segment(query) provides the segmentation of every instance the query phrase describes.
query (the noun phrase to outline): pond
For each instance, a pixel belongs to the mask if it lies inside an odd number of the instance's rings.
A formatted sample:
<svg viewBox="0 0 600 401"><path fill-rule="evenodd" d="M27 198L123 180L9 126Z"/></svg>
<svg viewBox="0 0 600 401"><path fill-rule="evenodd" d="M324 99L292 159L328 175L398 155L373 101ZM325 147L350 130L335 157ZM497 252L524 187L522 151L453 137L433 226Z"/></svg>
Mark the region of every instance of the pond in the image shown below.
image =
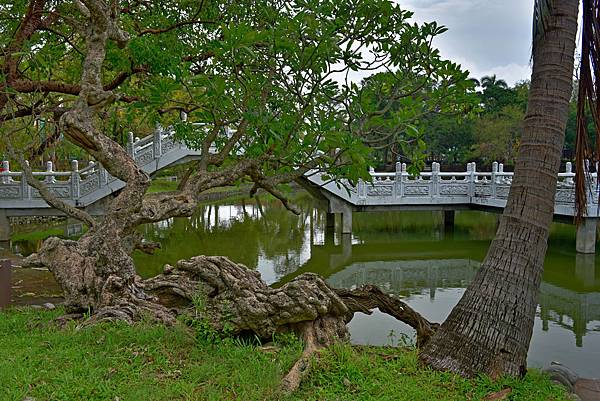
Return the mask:
<svg viewBox="0 0 600 401"><path fill-rule="evenodd" d="M303 272L313 272L323 275L332 286L351 288L370 283L398 296L431 321L443 321L458 301L485 255L497 225L497 215L474 211L457 211L453 230L444 230L441 212L354 213L352 235L325 232L325 213L317 208L308 196L300 196L296 202L303 210L299 216L290 213L277 201L264 198L242 200L201 206L192 218L172 219L142 228L147 238L160 241L163 247L153 256L138 253L134 255L140 275L149 277L159 273L165 264L197 255L224 255L260 272L266 283L279 287ZM530 366L541 367L558 360L586 377L600 377L600 258L575 253L575 229L573 225L553 224L528 361ZM410 327L375 310L372 315L357 314L349 325L352 341L359 344L392 345L409 341L414 335ZM22 239L13 242L13 252L30 253L40 242Z"/></svg>

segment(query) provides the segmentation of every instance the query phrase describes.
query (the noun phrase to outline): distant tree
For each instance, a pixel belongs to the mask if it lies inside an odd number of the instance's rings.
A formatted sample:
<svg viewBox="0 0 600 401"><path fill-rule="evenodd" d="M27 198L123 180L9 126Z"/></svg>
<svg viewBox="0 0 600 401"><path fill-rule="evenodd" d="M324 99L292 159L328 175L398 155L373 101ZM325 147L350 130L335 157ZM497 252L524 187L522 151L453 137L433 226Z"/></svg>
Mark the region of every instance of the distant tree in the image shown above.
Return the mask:
<svg viewBox="0 0 600 401"><path fill-rule="evenodd" d="M523 132L523 120L525 113L518 106L512 105L507 105L497 112L483 114L474 120L473 129L474 144L470 155L473 159L480 160L487 164L497 161L509 164L514 164L518 152L519 142Z"/></svg>
<svg viewBox="0 0 600 401"><path fill-rule="evenodd" d="M474 119L470 114L461 115L432 114L421 122L420 130L423 131L428 153L436 160L440 162L450 164L463 163L469 161L472 156L472 148L475 144L475 134Z"/></svg>
<svg viewBox="0 0 600 401"><path fill-rule="evenodd" d="M420 77L415 77L414 73L401 69L396 73L388 72L375 74L362 82L360 100L352 107L373 108L384 111L375 115L369 115L359 111L364 117L356 122L359 126L366 127L369 133L364 136L364 142L375 151L375 158L381 165L392 164L401 159L410 163L410 168L414 173L423 168L424 157L437 145L430 142L432 129L424 122L449 118L459 119L469 114L475 107L477 102L472 81L467 79L468 72L462 72L459 65L449 63L445 80L439 80L433 73L431 81L424 84L419 84ZM408 86L416 89L405 96L397 96ZM458 139L455 133L447 129L446 133ZM435 137L440 138L444 133L438 133ZM449 147L460 147L459 143ZM450 138L443 140L447 145Z"/></svg>
<svg viewBox="0 0 600 401"><path fill-rule="evenodd" d="M497 88L508 89L508 86L506 82L502 79L497 79L496 75L494 73L494 75L482 77L480 81L481 86L485 89L493 88Z"/></svg>
<svg viewBox="0 0 600 401"><path fill-rule="evenodd" d="M492 113L500 111L504 107L514 102L515 100L515 94L512 89L508 87L507 83L501 79L497 79L495 74L491 76L484 76L481 80L481 86L484 90L480 93L482 106L485 112Z"/></svg>

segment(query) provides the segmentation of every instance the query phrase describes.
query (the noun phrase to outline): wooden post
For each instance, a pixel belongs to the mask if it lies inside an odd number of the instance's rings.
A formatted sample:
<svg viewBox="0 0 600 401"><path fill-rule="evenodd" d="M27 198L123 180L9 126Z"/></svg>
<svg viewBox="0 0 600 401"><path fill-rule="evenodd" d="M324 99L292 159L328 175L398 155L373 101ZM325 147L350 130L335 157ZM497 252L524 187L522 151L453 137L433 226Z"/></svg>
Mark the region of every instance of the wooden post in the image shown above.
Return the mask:
<svg viewBox="0 0 600 401"><path fill-rule="evenodd" d="M5 209L0 209L0 243L5 242L10 242L11 230L10 222Z"/></svg>

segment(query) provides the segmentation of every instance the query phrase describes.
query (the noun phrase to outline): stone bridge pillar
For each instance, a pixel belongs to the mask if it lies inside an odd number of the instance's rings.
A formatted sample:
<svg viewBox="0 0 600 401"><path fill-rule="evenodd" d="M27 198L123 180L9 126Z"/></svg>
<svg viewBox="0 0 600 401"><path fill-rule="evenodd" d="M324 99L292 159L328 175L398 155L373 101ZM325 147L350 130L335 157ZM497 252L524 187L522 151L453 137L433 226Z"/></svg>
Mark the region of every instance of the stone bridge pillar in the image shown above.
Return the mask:
<svg viewBox="0 0 600 401"><path fill-rule="evenodd" d="M452 236L454 232L455 218L455 211L453 210L445 210L441 213L443 213L443 225L444 235L449 237L453 237Z"/></svg>
<svg viewBox="0 0 600 401"><path fill-rule="evenodd" d="M0 209L0 243L2 242L6 242L10 241L11 231L10 222L7 215L5 210L4 209Z"/></svg>
<svg viewBox="0 0 600 401"><path fill-rule="evenodd" d="M352 232L352 208L348 206L347 206L343 209L342 214L342 234L351 234Z"/></svg>
<svg viewBox="0 0 600 401"><path fill-rule="evenodd" d="M333 233L335 230L335 215L336 214L327 212L326 215L326 226L325 228L327 233Z"/></svg>
<svg viewBox="0 0 600 401"><path fill-rule="evenodd" d="M598 218L584 218L582 223L577 227L576 242L576 250L578 253L591 254L595 254L596 232L597 228Z"/></svg>
<svg viewBox="0 0 600 401"><path fill-rule="evenodd" d="M334 223L334 214L339 213L341 214L341 228L342 234L352 234L352 214L353 210L352 205L341 199L333 197L328 199L328 210L326 224L326 228L329 228L336 223Z"/></svg>

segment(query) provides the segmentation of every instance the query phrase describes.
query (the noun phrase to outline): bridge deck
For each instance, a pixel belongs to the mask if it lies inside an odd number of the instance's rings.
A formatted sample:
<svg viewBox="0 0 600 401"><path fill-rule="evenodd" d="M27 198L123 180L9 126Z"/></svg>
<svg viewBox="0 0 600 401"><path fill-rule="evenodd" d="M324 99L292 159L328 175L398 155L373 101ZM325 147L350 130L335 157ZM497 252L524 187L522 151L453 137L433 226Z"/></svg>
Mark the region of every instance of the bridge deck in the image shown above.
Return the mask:
<svg viewBox="0 0 600 401"><path fill-rule="evenodd" d="M347 189L322 179L318 173L307 176L308 180L326 194L330 194L350 205L354 211L399 210L417 209L428 210L453 210L462 208L501 209L505 208L514 173L503 171L502 164L494 163L491 172L478 172L474 163L468 163L466 172L441 172L439 163L433 163L432 171L422 173L417 177L412 177L407 173L406 164L397 164L395 173L379 173L371 172L372 182L359 182L357 187ZM575 186L571 163L567 163L567 171L559 174L555 199L555 215L573 217L575 213ZM587 217L599 217L596 179L589 191Z"/></svg>
<svg viewBox="0 0 600 401"><path fill-rule="evenodd" d="M409 175L405 164L397 163L395 173L378 173L371 171L371 182L360 181L356 187L344 186L334 182L325 181L319 173L311 172L305 177L305 181L329 202L329 212L343 213L343 232L351 232L351 211L406 210L451 210L471 208L501 210L505 207L513 177L513 173L503 171L503 164L494 163L491 172L477 172L475 163L468 163L465 172L441 172L439 163L433 163L432 172L424 172L415 178ZM125 183L109 174L101 165L93 162L81 170L77 162L73 160L71 171L58 172L53 170L52 162L48 162L46 171L33 174L45 182L51 192L66 202L78 207L87 209L93 214L102 214L101 201L124 187ZM172 130L157 129L154 134L143 139L136 139L130 134L127 145L127 150L143 170L150 174L168 166L197 159L200 153L175 140ZM53 215L60 214L46 203L35 189L29 186L22 172L11 172L9 162L4 160L0 174L0 221L0 226L6 226L5 220L9 216L38 215ZM571 163L567 163L566 171L558 175L554 214L571 219L575 214L575 184ZM589 250L595 243L595 223L600 214L598 202L598 187L594 173L588 197L587 224L583 225L581 238L587 238L583 247ZM6 235L0 227L0 238Z"/></svg>

